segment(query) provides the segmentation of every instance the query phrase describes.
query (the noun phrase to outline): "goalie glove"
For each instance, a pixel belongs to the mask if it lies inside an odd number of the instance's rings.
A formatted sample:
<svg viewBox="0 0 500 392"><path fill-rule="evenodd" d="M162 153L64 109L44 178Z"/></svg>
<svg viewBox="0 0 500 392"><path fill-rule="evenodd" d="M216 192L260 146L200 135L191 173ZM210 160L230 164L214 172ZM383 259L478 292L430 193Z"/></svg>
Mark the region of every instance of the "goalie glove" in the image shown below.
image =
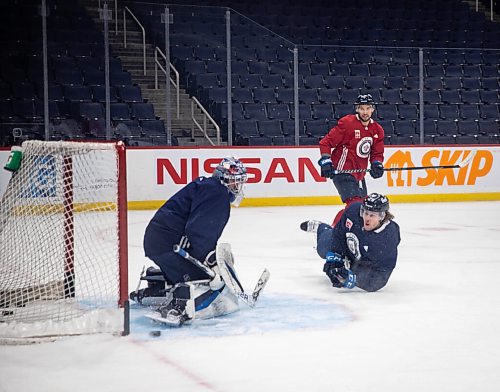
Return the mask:
<svg viewBox="0 0 500 392"><path fill-rule="evenodd" d="M333 287L342 288L353 289L356 285L356 275L352 271L348 269L343 266L339 268L334 267L335 263L326 262L324 265L323 270L330 279L332 283Z"/></svg>

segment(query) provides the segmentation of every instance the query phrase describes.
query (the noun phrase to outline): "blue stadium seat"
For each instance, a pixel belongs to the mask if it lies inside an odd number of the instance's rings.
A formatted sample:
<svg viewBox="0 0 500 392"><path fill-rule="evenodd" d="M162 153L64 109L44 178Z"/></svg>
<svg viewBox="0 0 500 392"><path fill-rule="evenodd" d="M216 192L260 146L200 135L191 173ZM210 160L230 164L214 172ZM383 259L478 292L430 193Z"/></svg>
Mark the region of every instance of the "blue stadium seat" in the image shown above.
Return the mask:
<svg viewBox="0 0 500 392"><path fill-rule="evenodd" d="M333 108L331 104L326 103L324 104L316 104L311 106L312 116L313 119L334 119L334 115Z"/></svg>
<svg viewBox="0 0 500 392"><path fill-rule="evenodd" d="M111 120L115 121L120 120L127 120L131 119L130 116L130 112L129 107L127 103L114 103L110 104L110 110Z"/></svg>
<svg viewBox="0 0 500 392"><path fill-rule="evenodd" d="M456 143L459 144L477 144L478 142L478 141L475 135L457 135L456 138Z"/></svg>
<svg viewBox="0 0 500 392"><path fill-rule="evenodd" d="M342 76L330 75L324 77L324 81L325 85L328 89L339 89L344 88L344 82L345 84L344 77Z"/></svg>
<svg viewBox="0 0 500 392"><path fill-rule="evenodd" d="M488 135L496 134L496 135L500 134L500 124L498 120L499 119L483 119L478 121L477 126L478 124L478 131L482 134L490 134Z"/></svg>
<svg viewBox="0 0 500 392"><path fill-rule="evenodd" d="M411 104L399 104L397 105L398 109L398 118L402 120L414 120L418 119L418 114L417 105Z"/></svg>
<svg viewBox="0 0 500 392"><path fill-rule="evenodd" d="M247 103L254 103L254 98L252 92L249 88L236 87L232 89L232 97L234 101L240 103L240 104Z"/></svg>
<svg viewBox="0 0 500 392"><path fill-rule="evenodd" d="M273 103L277 103L276 95L274 89L270 88L254 88L253 91L254 101L258 103L266 103L264 104Z"/></svg>
<svg viewBox="0 0 500 392"><path fill-rule="evenodd" d="M154 113L154 108L152 104L148 103L132 102L130 105L131 114L131 118L136 119L140 121L144 120L157 119Z"/></svg>
<svg viewBox="0 0 500 392"><path fill-rule="evenodd" d="M274 88L274 89L283 87L283 82L282 77L281 75L271 74L266 74L261 76L262 87L267 88Z"/></svg>
<svg viewBox="0 0 500 392"><path fill-rule="evenodd" d="M467 119L472 120L476 120L480 118L481 116L478 107L478 105L474 104L463 104L458 106L459 108L459 114L461 119L465 120Z"/></svg>
<svg viewBox="0 0 500 392"><path fill-rule="evenodd" d="M311 63L310 65L310 69L311 75L318 75L325 76L330 75L331 71L328 63Z"/></svg>
<svg viewBox="0 0 500 392"><path fill-rule="evenodd" d="M414 140L413 136L409 135L400 136L394 135L392 136L391 137L391 145L412 145L414 144Z"/></svg>
<svg viewBox="0 0 500 392"><path fill-rule="evenodd" d="M407 87L405 85L405 80L403 77L399 76L390 76L386 78L385 77L385 82L387 89L397 89L399 90Z"/></svg>
<svg viewBox="0 0 500 392"><path fill-rule="evenodd" d="M461 102L465 104L478 104L482 102L481 96L479 90L465 90L465 89L461 91Z"/></svg>
<svg viewBox="0 0 500 392"><path fill-rule="evenodd" d="M265 104L257 103L247 103L242 105L244 109L245 117L245 119L252 119L259 120L266 119L268 118Z"/></svg>
<svg viewBox="0 0 500 392"><path fill-rule="evenodd" d="M268 104L267 107L268 117L271 119L278 119L283 120L290 119L290 115L289 108L288 104L284 103L279 103L275 104Z"/></svg>
<svg viewBox="0 0 500 392"><path fill-rule="evenodd" d="M403 102L401 97L401 93L399 89L382 89L380 92L380 103L393 104L398 104Z"/></svg>
<svg viewBox="0 0 500 392"><path fill-rule="evenodd" d="M464 135L477 135L479 132L477 123L479 122L476 120L461 120L456 123L458 133Z"/></svg>
<svg viewBox="0 0 500 392"><path fill-rule="evenodd" d="M143 102L143 99L141 90L139 86L133 85L129 85L127 86L118 86L117 88L117 92L118 98L122 101L127 103L136 102Z"/></svg>
<svg viewBox="0 0 500 392"><path fill-rule="evenodd" d="M499 105L497 104L490 104L486 105L480 105L480 111L482 120L483 119L493 119L498 120L499 118L499 111L498 109Z"/></svg>
<svg viewBox="0 0 500 392"><path fill-rule="evenodd" d="M408 121L406 120L402 120L404 121L399 120L394 122L394 130L395 134L399 136L404 135L411 135L415 136L416 135L415 126L415 121L413 120Z"/></svg>
<svg viewBox="0 0 500 392"><path fill-rule="evenodd" d="M499 84L500 78L498 77L493 77L489 78L481 78L480 83L482 88L486 90L499 90L500 86Z"/></svg>
<svg viewBox="0 0 500 392"><path fill-rule="evenodd" d="M304 77L304 87L310 89L314 89L323 88L325 87L323 77L322 75L308 75Z"/></svg>
<svg viewBox="0 0 500 392"><path fill-rule="evenodd" d="M368 90L376 90L385 89L385 78L381 76L372 76L365 79L365 88Z"/></svg>
<svg viewBox="0 0 500 392"><path fill-rule="evenodd" d="M434 143L438 145L447 145L456 144L456 140L455 135L436 135L434 138Z"/></svg>
<svg viewBox="0 0 500 392"><path fill-rule="evenodd" d="M324 119L320 119L316 120L308 120L304 122L305 130L304 130L307 135L319 137L324 137L328 132L329 131L327 123Z"/></svg>
<svg viewBox="0 0 500 392"><path fill-rule="evenodd" d="M140 120L140 126L142 131L146 136L153 137L157 137L166 136L166 131L164 121L161 120L151 119Z"/></svg>
<svg viewBox="0 0 500 392"><path fill-rule="evenodd" d="M346 76L344 79L344 85L346 89L354 89L356 90L365 89L365 78L362 76Z"/></svg>
<svg viewBox="0 0 500 392"><path fill-rule="evenodd" d="M462 103L462 99L460 93L459 95L459 90L441 90L440 93L441 97L441 101L442 103L451 104L455 104Z"/></svg>
<svg viewBox="0 0 500 392"><path fill-rule="evenodd" d="M377 119L388 120L393 120L399 117L398 116L397 106L393 104L380 104L382 105L377 105L375 114Z"/></svg>
<svg viewBox="0 0 500 392"><path fill-rule="evenodd" d="M91 119L104 118L104 108L103 104L94 102L82 102L79 106L79 114L82 119L87 120Z"/></svg>
<svg viewBox="0 0 500 392"><path fill-rule="evenodd" d="M443 105L439 105L440 119L445 120L456 120L459 118L459 114L458 105L450 104L441 104Z"/></svg>
<svg viewBox="0 0 500 392"><path fill-rule="evenodd" d="M461 89L462 87L462 78L446 78L446 77L442 79L443 87L444 89L448 90Z"/></svg>
<svg viewBox="0 0 500 392"><path fill-rule="evenodd" d="M245 74L247 75L243 75L240 77L240 81L239 83L240 87L245 87L250 88L261 87L262 83L261 74Z"/></svg>
<svg viewBox="0 0 500 392"><path fill-rule="evenodd" d="M335 118L338 119L346 115L355 113L354 112L354 108L353 104L334 104L333 107L334 108Z"/></svg>
<svg viewBox="0 0 500 392"><path fill-rule="evenodd" d="M257 128L258 126L258 132L262 135L273 136L277 136L282 135L281 125L281 121L278 119L270 119L268 120L262 120L258 121Z"/></svg>
<svg viewBox="0 0 500 392"><path fill-rule="evenodd" d="M436 123L436 130L438 134L443 135L455 135L457 134L457 130L456 121L450 120L441 120Z"/></svg>
<svg viewBox="0 0 500 392"><path fill-rule="evenodd" d="M499 102L499 99L498 90L481 90L480 93L480 102L486 104L495 104Z"/></svg>
<svg viewBox="0 0 500 392"><path fill-rule="evenodd" d="M436 120L440 118L439 109L438 105L424 105L424 119Z"/></svg>

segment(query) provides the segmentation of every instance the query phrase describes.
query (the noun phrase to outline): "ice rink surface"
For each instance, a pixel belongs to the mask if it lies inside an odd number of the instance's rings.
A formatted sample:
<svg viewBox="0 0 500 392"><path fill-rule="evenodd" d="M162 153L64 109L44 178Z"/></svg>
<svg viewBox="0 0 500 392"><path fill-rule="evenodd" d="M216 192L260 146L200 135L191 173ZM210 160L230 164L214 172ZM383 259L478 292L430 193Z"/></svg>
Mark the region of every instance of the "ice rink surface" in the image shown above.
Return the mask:
<svg viewBox="0 0 500 392"><path fill-rule="evenodd" d="M236 208L220 242L230 242L236 259L236 268L243 284L250 292L264 267L270 270L271 278L255 309L242 306L241 311L223 318L196 321L194 325L177 329L159 327L141 316L142 309L133 306L131 310L131 335L123 338L104 335L67 338L54 342L24 346L0 346L0 392L114 391L231 392L285 392L353 391L360 392L499 391L500 381L500 202L393 204L391 209L400 225L402 238L397 266L387 286L377 293L334 289L322 271L322 262L314 250L314 236L299 229L299 223L310 218L330 222L340 206ZM130 211L129 216L129 287L135 290L142 265L152 265L143 255L142 238L145 227L153 212ZM162 330L161 337L152 337L147 333L152 330Z"/></svg>

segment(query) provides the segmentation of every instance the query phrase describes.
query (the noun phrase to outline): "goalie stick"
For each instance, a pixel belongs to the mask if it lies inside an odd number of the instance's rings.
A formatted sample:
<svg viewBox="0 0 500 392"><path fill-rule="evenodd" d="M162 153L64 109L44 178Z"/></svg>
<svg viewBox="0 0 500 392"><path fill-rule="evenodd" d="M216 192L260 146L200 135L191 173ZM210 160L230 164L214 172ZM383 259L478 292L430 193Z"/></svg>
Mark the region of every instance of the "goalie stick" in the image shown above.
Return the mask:
<svg viewBox="0 0 500 392"><path fill-rule="evenodd" d="M455 165L448 165L426 166L404 167L391 167L383 168L383 171L397 171L416 170L439 169L446 169L461 168L469 164L477 152L474 149L463 161ZM333 175L339 174L350 173L354 173L369 172L372 170L369 168L365 169L357 169L335 170L333 171Z"/></svg>
<svg viewBox="0 0 500 392"><path fill-rule="evenodd" d="M260 276L252 294L245 293L241 285L237 279L236 284L232 281L236 279L230 279L230 282L232 285L233 290L238 297L250 307L253 308L255 305L260 294L266 285L269 279L270 275L269 271L265 269ZM200 261L192 256L185 250L178 245L174 245L173 251L200 268L212 278L216 276L215 272Z"/></svg>

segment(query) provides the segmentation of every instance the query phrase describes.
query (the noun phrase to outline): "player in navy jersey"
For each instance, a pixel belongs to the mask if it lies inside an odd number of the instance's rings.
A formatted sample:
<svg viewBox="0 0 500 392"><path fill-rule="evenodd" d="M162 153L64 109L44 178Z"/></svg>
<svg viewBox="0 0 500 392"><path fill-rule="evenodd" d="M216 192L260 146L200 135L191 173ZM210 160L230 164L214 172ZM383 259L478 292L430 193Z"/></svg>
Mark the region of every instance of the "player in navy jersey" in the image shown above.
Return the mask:
<svg viewBox="0 0 500 392"><path fill-rule="evenodd" d="M198 293L201 286L203 295L197 295L196 311L205 309L219 293L223 293L225 286L218 273L213 279L203 270L174 251L174 245L178 245L195 258L211 268L217 266L216 249L218 241L229 219L231 204L238 206L243 197L243 187L247 180L246 169L238 159L231 157L222 159L211 177L200 177L185 186L164 203L155 214L147 226L143 242L145 255L159 266L167 285L174 287L169 291L174 299L158 309L162 316L180 325L194 317L194 308L186 311L186 304L195 306L193 286ZM137 300L138 293L131 294L131 298ZM171 310L175 310L176 314L172 314Z"/></svg>
<svg viewBox="0 0 500 392"><path fill-rule="evenodd" d="M383 174L384 146L384 128L371 118L375 108L375 102L370 94L358 95L355 105L356 114L347 115L338 120L338 122L319 143L321 157L318 163L321 168L321 176L332 179L342 201L347 206L354 202L362 200L367 194L364 172L348 174L347 173L335 174L334 170L366 169L370 163L370 175L374 178L380 178ZM344 210L340 210L334 219L332 226L338 222Z"/></svg>
<svg viewBox="0 0 500 392"><path fill-rule="evenodd" d="M400 232L398 224L393 221L394 217L389 211L389 201L387 197L373 192L361 202L355 202L346 208L338 224L334 228L327 224L312 220L304 222L300 226L302 230L317 233L317 251L319 255L325 262L323 270L330 279L334 287L351 289L357 287L370 292L379 290L386 285L396 264L397 258L397 248L400 242Z"/></svg>

